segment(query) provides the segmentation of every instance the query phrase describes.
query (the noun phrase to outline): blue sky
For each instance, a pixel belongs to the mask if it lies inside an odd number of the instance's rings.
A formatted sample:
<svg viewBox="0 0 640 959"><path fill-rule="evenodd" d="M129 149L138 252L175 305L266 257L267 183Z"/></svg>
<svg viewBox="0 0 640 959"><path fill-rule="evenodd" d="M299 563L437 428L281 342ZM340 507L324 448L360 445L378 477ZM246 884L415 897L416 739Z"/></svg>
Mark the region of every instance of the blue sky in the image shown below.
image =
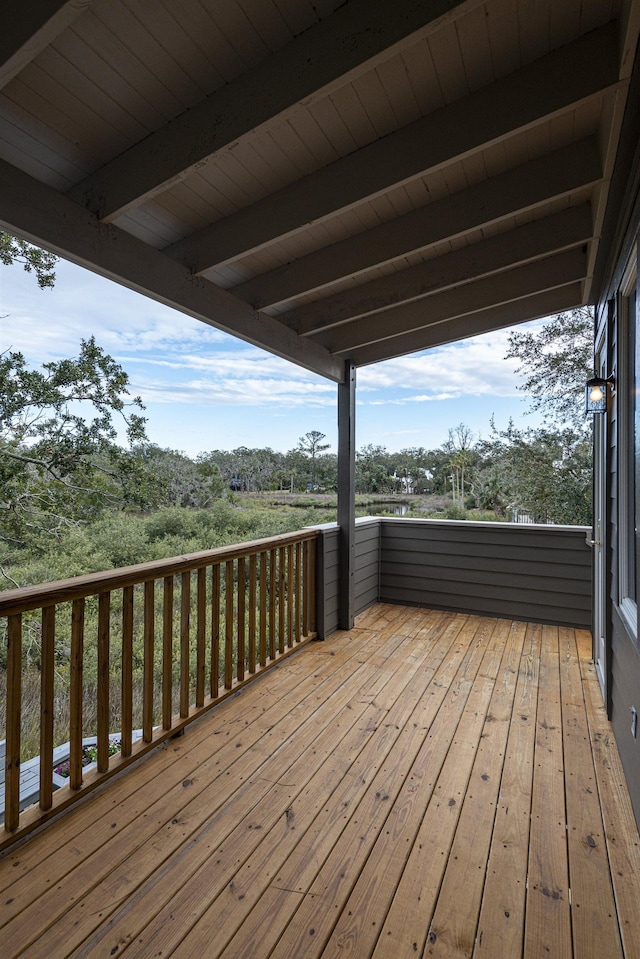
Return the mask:
<svg viewBox="0 0 640 959"><path fill-rule="evenodd" d="M0 350L20 350L31 365L76 354L81 338L94 337L129 373L132 395L140 395L145 404L149 439L161 446L194 455L213 449L268 446L282 452L296 447L299 437L313 429L325 433L335 452L337 441L335 384L65 261L58 262L54 290L39 290L34 278L17 265L0 268ZM464 422L477 435L488 436L492 414L499 428L506 427L510 416L521 426L535 425L535 419L525 415L528 401L517 389L516 363L504 359L509 331L503 330L456 344L359 369L357 381L357 447L376 443L392 451L417 446L436 448L446 440L448 429Z"/></svg>

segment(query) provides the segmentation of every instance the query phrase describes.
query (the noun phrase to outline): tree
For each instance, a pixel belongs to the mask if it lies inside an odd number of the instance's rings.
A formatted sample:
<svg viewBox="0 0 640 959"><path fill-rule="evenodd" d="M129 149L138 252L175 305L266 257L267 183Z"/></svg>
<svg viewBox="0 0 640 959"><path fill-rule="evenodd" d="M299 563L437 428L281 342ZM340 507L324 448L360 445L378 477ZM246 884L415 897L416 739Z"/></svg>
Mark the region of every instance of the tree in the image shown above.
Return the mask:
<svg viewBox="0 0 640 959"><path fill-rule="evenodd" d="M474 459L472 446L473 442L473 434L469 427L461 423L455 428L448 429L448 438L443 447L449 454L449 464L451 471L452 496L454 503L458 501L464 506L466 493L465 484L469 479L469 471Z"/></svg>
<svg viewBox="0 0 640 959"><path fill-rule="evenodd" d="M26 272L34 272L38 283L41 289L53 287L55 280L55 266L58 261L58 257L51 253L40 249L23 240L4 232L0 232L0 262L4 265L11 265L15 263L21 263Z"/></svg>
<svg viewBox="0 0 640 959"><path fill-rule="evenodd" d="M29 369L22 353L5 352L0 359L0 539L18 546L38 533L59 536L63 529L96 516L107 506L122 508L127 505L146 506L153 484L138 457L118 444L117 418L129 444L145 441L145 419L135 411L143 408L139 397L129 399L128 377L125 371L97 345L93 337L82 342L78 357L43 364L42 370Z"/></svg>
<svg viewBox="0 0 640 959"><path fill-rule="evenodd" d="M561 428L569 424L579 430L589 430L589 424L585 422L582 404L585 383L593 370L593 314L591 308L583 307L554 317L535 332L513 332L509 338L509 347L505 359L514 358L520 360L522 364L515 372L523 374L523 381L518 388L532 397L532 410L545 413L550 421Z"/></svg>
<svg viewBox="0 0 640 959"><path fill-rule="evenodd" d="M492 496L499 507L529 514L535 521L568 524L591 525L591 469L592 449L589 435L568 427L563 430L539 428L521 431L511 423L505 431L498 431L492 423L491 438L482 444L483 458L486 468L481 476L479 487L485 495Z"/></svg>
<svg viewBox="0 0 640 959"><path fill-rule="evenodd" d="M393 488L394 482L392 475L393 471L390 467L389 455L385 447L372 444L368 444L361 448L356 454L355 477L356 491L360 493L381 493Z"/></svg>
<svg viewBox="0 0 640 959"><path fill-rule="evenodd" d="M239 447L231 451L215 450L200 457L198 462L213 464L217 467L221 478L226 487L248 492L268 490L282 484L282 472L284 468L284 458L282 454L274 451L270 448L255 448Z"/></svg>
<svg viewBox="0 0 640 959"><path fill-rule="evenodd" d="M313 430L300 437L297 448L303 453L311 459L311 486L315 488L316 482L316 459L319 453L326 451L330 448L330 444L321 442L325 439L326 434Z"/></svg>
<svg viewBox="0 0 640 959"><path fill-rule="evenodd" d="M155 478L157 482L157 491L156 504L166 507L179 506L200 509L210 506L215 499L220 496L225 487L218 465L203 455L194 460L183 453L169 449L163 449L154 444L145 444L134 449L138 458Z"/></svg>
<svg viewBox="0 0 640 959"><path fill-rule="evenodd" d="M545 413L545 428L518 432L512 425L501 435L503 454L507 457L511 498L516 497L516 505L541 518L545 517L554 522L590 524L592 508L592 421L584 418L583 405L584 386L593 369L593 314L591 308L585 307L555 316L535 332L516 332L511 334L506 358L517 358L523 363L516 371L523 374L523 382L518 388L532 396L531 410Z"/></svg>

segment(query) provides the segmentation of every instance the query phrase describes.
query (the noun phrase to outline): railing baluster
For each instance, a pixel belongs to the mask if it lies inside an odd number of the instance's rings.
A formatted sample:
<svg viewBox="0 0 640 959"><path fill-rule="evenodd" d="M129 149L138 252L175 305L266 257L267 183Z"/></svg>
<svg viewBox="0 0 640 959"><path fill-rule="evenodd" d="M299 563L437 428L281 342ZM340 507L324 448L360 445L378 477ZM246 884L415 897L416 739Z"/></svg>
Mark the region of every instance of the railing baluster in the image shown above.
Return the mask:
<svg viewBox="0 0 640 959"><path fill-rule="evenodd" d="M133 643L134 621L134 586L123 587L122 596L122 646L121 661L122 665L121 686L121 743L120 752L123 757L130 756L132 751L133 717Z"/></svg>
<svg viewBox="0 0 640 959"><path fill-rule="evenodd" d="M260 608L259 639L259 662L261 667L266 666L267 649L267 552L260 552Z"/></svg>
<svg viewBox="0 0 640 959"><path fill-rule="evenodd" d="M302 545L303 560L302 583L302 632L303 636L307 636L310 629L309 625L310 613L310 593L309 589L310 577L310 558L309 541Z"/></svg>
<svg viewBox="0 0 640 959"><path fill-rule="evenodd" d="M85 598L78 598L73 601L72 610L71 653L70 664L70 788L78 791L82 785L82 747L83 725L83 681Z"/></svg>
<svg viewBox="0 0 640 959"><path fill-rule="evenodd" d="M246 562L244 557L240 557L237 564L238 574L237 607L237 664L236 673L238 681L244 680L245 666L245 639L246 617Z"/></svg>
<svg viewBox="0 0 640 959"><path fill-rule="evenodd" d="M269 573L269 656L272 661L276 656L276 599L277 577L276 559L277 553L276 549L270 550Z"/></svg>
<svg viewBox="0 0 640 959"><path fill-rule="evenodd" d="M226 564L225 579L225 642L224 665L224 683L225 689L231 689L233 678L233 614L234 610L233 593L233 586L234 562L229 560Z"/></svg>
<svg viewBox="0 0 640 959"><path fill-rule="evenodd" d="M257 558L255 554L251 554L249 562L249 652L248 656L249 660L248 665L249 672L253 674L256 670L256 613L257 591Z"/></svg>
<svg viewBox="0 0 640 959"><path fill-rule="evenodd" d="M291 543L287 548L287 575L286 579L287 599L287 647L291 649L293 645L294 625L294 568L293 564L294 552L293 546Z"/></svg>
<svg viewBox="0 0 640 959"><path fill-rule="evenodd" d="M317 540L308 541L309 559L309 567L307 583L309 615L309 627L308 632L313 634L316 630L317 620L317 611L316 606L317 602L316 579L317 545Z"/></svg>
<svg viewBox="0 0 640 959"><path fill-rule="evenodd" d="M52 779L53 769L53 731L54 709L54 675L55 653L55 622L56 606L42 608L41 637L41 698L40 721L40 757L39 804L42 811L51 808L53 791Z"/></svg>
<svg viewBox="0 0 640 959"><path fill-rule="evenodd" d="M189 715L190 681L190 571L182 572L181 581L181 619L180 642L180 717L185 719Z"/></svg>
<svg viewBox="0 0 640 959"><path fill-rule="evenodd" d="M7 636L8 640L7 653L7 684L6 729L5 782L5 806L4 821L6 831L15 831L19 824L20 757L21 745L21 690L22 668L22 614L18 613L8 617Z"/></svg>
<svg viewBox="0 0 640 959"><path fill-rule="evenodd" d="M97 706L97 770L102 773L108 771L109 761L110 690L110 673L109 666L110 638L110 592L101 592L99 596L98 619L98 645Z"/></svg>
<svg viewBox="0 0 640 959"><path fill-rule="evenodd" d="M143 676L143 740L146 744L152 741L153 733L154 695L154 657L155 635L155 582L151 580L144 583L144 624L143 639L144 653Z"/></svg>
<svg viewBox="0 0 640 959"><path fill-rule="evenodd" d="M301 629L302 609L302 559L303 551L301 542L295 543L295 642L299 643L302 637Z"/></svg>
<svg viewBox="0 0 640 959"><path fill-rule="evenodd" d="M221 601L221 585L220 564L212 566L212 597L211 601L212 609L211 634L211 697L214 699L218 697L220 680L220 623Z"/></svg>
<svg viewBox="0 0 640 959"><path fill-rule="evenodd" d="M286 551L282 546L278 551L278 566L279 568L278 579L278 654L284 653L285 645L285 615L286 593L286 578L285 561Z"/></svg>
<svg viewBox="0 0 640 959"><path fill-rule="evenodd" d="M163 671L162 694L162 715L163 727L166 731L172 728L173 705L172 701L173 685L173 625L174 603L174 579L172 575L164 577L163 594Z"/></svg>
<svg viewBox="0 0 640 959"><path fill-rule="evenodd" d="M198 708L204 706L206 658L205 656L206 638L206 567L201 567L197 572L197 615L196 638L196 698L195 703Z"/></svg>

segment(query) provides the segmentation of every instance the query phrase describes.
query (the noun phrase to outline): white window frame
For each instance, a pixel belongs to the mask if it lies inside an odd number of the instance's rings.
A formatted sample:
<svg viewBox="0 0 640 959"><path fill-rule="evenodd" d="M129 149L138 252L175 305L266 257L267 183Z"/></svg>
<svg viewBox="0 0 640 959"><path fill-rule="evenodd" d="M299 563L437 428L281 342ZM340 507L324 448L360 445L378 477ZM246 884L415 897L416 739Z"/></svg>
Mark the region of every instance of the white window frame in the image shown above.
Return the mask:
<svg viewBox="0 0 640 959"><path fill-rule="evenodd" d="M638 612L637 599L630 595L629 586L630 573L628 559L630 544L635 551L635 531L628 526L629 506L634 503L635 489L629 481L629 458L635 455L630 438L629 407L617 398L618 432L618 603L620 613L631 636L637 640L638 624ZM637 284L637 250L635 245L621 281L617 299L618 333L617 396L623 397L627 396L631 385L629 381L631 367L628 349L624 348L628 341L630 323L636 323L636 316L629 316L629 299ZM636 338L640 336L640 331L636 325ZM636 382L640 373L636 369ZM629 543L629 537L633 537L633 544ZM633 587L634 595L636 587L634 582Z"/></svg>

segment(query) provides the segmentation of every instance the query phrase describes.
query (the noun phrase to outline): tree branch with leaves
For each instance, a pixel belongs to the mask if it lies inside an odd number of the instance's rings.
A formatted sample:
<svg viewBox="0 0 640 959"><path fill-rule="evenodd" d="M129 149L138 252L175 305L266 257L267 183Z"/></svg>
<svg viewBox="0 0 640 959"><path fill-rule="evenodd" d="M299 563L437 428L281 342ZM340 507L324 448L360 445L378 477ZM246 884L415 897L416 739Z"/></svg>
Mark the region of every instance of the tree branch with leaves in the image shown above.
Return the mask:
<svg viewBox="0 0 640 959"><path fill-rule="evenodd" d="M19 545L37 533L58 537L63 529L96 516L106 507L121 508L127 505L145 506L154 482L134 452L119 445L119 429L130 447L146 440L144 417L138 412L144 408L139 397L129 397L128 375L92 338L82 341L78 357L45 363L40 370L30 369L22 353L7 351L0 356L0 540Z"/></svg>
<svg viewBox="0 0 640 959"><path fill-rule="evenodd" d="M26 272L34 273L40 289L53 288L55 280L55 267L59 258L54 254L34 246L26 241L5 232L0 232L0 263L4 265L21 264Z"/></svg>

